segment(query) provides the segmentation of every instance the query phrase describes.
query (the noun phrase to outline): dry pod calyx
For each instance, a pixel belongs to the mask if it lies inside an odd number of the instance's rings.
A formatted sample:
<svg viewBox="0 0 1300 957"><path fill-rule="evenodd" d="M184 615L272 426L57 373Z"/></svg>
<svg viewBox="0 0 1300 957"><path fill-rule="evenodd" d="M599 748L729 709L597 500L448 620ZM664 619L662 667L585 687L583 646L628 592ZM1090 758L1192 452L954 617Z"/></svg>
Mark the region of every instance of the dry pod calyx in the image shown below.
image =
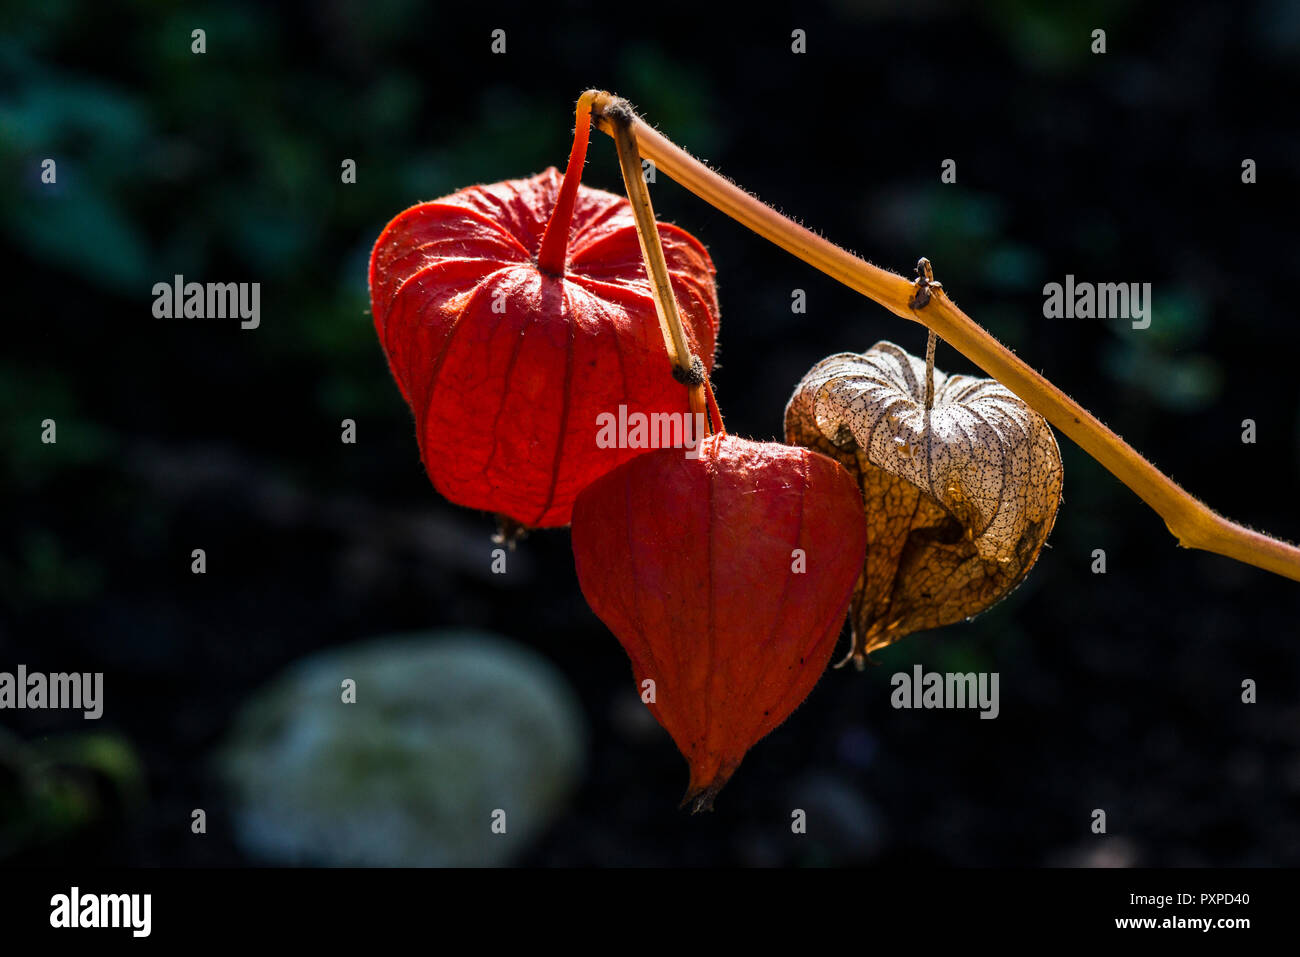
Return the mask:
<svg viewBox="0 0 1300 957"><path fill-rule="evenodd" d="M868 654L911 633L960 621L990 607L1014 588L1032 567L1053 525L1062 490L1062 467L1058 445L1048 423L996 380L933 372L932 405L927 407L927 362L884 340L863 354L837 353L814 366L796 388L784 414L786 439L836 458L856 477L864 495L868 540L865 563L852 600L853 659L860 668Z"/></svg>

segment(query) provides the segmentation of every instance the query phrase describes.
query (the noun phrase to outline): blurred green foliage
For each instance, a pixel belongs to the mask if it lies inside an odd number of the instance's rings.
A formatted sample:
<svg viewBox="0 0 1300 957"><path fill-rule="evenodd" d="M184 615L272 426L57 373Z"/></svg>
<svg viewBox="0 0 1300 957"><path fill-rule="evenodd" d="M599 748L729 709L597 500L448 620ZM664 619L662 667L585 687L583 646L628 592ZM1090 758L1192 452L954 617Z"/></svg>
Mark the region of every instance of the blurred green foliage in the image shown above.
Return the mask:
<svg viewBox="0 0 1300 957"><path fill-rule="evenodd" d="M71 838L87 828L117 822L122 815L139 806L145 797L144 766L131 744L118 734L96 732L76 733L24 742L0 727L0 811L0 860L28 849Z"/></svg>

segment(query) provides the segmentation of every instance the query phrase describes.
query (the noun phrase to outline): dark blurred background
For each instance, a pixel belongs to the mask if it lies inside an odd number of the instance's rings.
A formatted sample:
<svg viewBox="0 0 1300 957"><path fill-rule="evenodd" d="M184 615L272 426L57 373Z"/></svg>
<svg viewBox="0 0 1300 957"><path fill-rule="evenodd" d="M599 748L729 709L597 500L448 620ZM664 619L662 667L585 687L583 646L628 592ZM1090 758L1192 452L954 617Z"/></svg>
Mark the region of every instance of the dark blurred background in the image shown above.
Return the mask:
<svg viewBox="0 0 1300 957"><path fill-rule="evenodd" d="M0 861L13 864L518 863L533 865L1300 865L1300 585L1215 556L1179 550L1154 512L1063 437L1065 500L1048 548L1021 589L976 621L905 639L864 674L830 670L795 716L754 749L708 816L677 812L686 763L639 705L625 656L579 595L566 531L535 533L519 545L504 576L490 574L492 519L441 501L422 473L410 415L390 377L367 314L366 261L379 229L402 208L471 184L527 175L567 158L575 97L592 85L627 95L653 125L776 207L877 263L907 274L922 254L963 308L1195 494L1235 519L1292 540L1300 538L1300 325L1296 313L1300 6L1293 3L1064 4L800 3L714 13L700 6L535 4L525 13L475 4L374 0L367 3L5 3L0 41L0 162L6 333L0 352L0 670L104 671L105 717L35 710L0 712ZM723 326L716 389L731 432L775 439L792 386L823 355L887 339L920 353L925 335L747 232L660 175L655 206L708 245L718 267ZM889 676L918 662L931 671L999 671L1002 715L891 709ZM198 281L261 282L262 325L153 319L151 286L179 273ZM1080 280L1153 283L1153 324L1043 319L1043 285L1070 273ZM528 827L505 852L486 837L502 776ZM595 135L585 181L621 189L612 142ZM349 667L362 675L356 722L323 720ZM789 833L794 807L809 811L808 835ZM942 344L939 367L976 371ZM43 158L57 159L57 185L41 185ZM191 575L191 549L206 549L207 574ZM1092 809L1107 810L1107 835L1090 833ZM341 419L357 421L357 444L340 443ZM807 315L790 314L794 288L807 290ZM1244 678L1258 681L1258 704L1240 702ZM957 160L957 184L940 184L943 159ZM58 444L39 441L45 418L57 420ZM356 184L339 182L343 159L356 159ZM791 30L806 30L807 53L791 53ZM1244 158L1258 163L1258 183L1241 183ZM206 30L207 53L190 53L194 28ZM1095 28L1106 30L1107 53L1090 53ZM1096 548L1106 550L1107 574L1091 573ZM1257 422L1257 443L1241 442L1245 418ZM496 28L506 30L506 54L490 52Z"/></svg>

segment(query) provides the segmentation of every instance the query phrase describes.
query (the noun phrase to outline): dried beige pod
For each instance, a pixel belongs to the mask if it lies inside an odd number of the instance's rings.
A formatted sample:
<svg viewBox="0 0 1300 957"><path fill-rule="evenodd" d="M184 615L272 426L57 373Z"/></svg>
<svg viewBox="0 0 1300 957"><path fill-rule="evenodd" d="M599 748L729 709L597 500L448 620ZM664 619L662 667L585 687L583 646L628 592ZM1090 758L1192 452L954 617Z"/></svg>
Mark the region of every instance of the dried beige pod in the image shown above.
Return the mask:
<svg viewBox="0 0 1300 957"><path fill-rule="evenodd" d="M996 380L933 372L932 408L926 409L927 362L884 340L863 354L839 353L821 361L801 380L785 410L786 441L815 449L845 464L863 491L868 531L866 560L851 603L853 641L850 657L862 668L866 655L911 633L960 621L988 608L1010 592L1027 574L1052 528L1061 497L1063 473L1058 445L1048 422Z"/></svg>

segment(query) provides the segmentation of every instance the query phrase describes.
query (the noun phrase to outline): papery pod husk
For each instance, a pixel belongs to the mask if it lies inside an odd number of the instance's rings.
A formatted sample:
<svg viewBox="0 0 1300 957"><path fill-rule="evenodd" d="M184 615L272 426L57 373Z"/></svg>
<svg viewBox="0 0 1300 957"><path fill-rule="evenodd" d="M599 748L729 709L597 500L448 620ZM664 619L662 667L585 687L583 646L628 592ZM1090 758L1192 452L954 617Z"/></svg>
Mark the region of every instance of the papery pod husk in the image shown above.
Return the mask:
<svg viewBox="0 0 1300 957"><path fill-rule="evenodd" d="M839 637L866 545L860 495L851 475L830 459L803 448L716 433L703 440L695 459L671 448L646 452L592 483L578 496L573 510L572 539L577 577L586 601L622 644L630 659L639 694L649 679L655 693L642 699L691 765L685 802L697 811L707 809L750 748L783 722L807 696L826 669Z"/></svg>
<svg viewBox="0 0 1300 957"><path fill-rule="evenodd" d="M997 380L934 372L933 407L925 410L926 361L884 340L863 354L839 353L817 363L797 386L785 412L785 439L837 459L856 477L863 492L868 530L867 556L850 607L854 635L850 657L862 668L868 654L912 633L965 620L995 604L1018 585L1035 562L1053 526L1062 491L1063 474L1059 448L1048 422Z"/></svg>

